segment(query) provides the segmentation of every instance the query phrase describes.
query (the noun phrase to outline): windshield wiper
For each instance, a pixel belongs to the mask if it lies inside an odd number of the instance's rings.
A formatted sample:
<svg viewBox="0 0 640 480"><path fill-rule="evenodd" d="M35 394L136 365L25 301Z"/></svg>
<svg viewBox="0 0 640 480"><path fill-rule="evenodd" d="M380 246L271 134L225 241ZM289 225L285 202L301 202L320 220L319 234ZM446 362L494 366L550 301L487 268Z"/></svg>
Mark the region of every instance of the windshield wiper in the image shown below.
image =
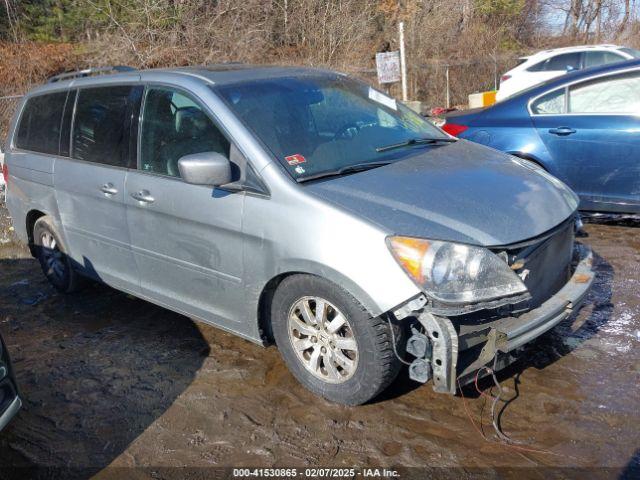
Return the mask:
<svg viewBox="0 0 640 480"><path fill-rule="evenodd" d="M326 177L347 175L346 174L359 172L387 165L393 162L389 161L381 161L377 162L365 162L346 166L339 169L325 171L296 178L296 182L301 183L307 181Z"/></svg>
<svg viewBox="0 0 640 480"><path fill-rule="evenodd" d="M416 138L410 139L406 141L394 144L383 146L376 148L377 153L383 152L391 150L410 146L426 144L433 144L442 142L447 143L452 143L457 141L457 138L445 137L440 138Z"/></svg>

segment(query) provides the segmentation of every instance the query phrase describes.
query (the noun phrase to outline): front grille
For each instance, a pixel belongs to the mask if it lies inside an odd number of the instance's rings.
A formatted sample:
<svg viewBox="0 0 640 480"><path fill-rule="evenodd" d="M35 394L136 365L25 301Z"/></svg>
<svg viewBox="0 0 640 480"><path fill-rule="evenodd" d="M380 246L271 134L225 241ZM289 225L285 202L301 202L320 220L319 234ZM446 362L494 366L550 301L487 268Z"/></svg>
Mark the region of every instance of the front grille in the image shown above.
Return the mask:
<svg viewBox="0 0 640 480"><path fill-rule="evenodd" d="M568 222L550 236L536 243L512 250L506 249L509 264L524 282L532 297L529 303L529 308L536 308L560 290L566 283L570 277L574 240L574 231L573 222Z"/></svg>
<svg viewBox="0 0 640 480"><path fill-rule="evenodd" d="M572 263L574 251L574 232L575 218L570 218L553 229L535 238L514 245L490 248L492 252L505 261L523 281L528 290L526 293L477 303L456 305L444 304L430 299L429 309L432 313L450 317L454 316L462 323L470 322L475 324L489 321L494 318L501 318L507 315L516 315L538 307L561 289L568 281L572 273Z"/></svg>
<svg viewBox="0 0 640 480"><path fill-rule="evenodd" d="M493 323L508 316L516 317L520 314L540 306L558 292L569 280L572 274L572 270L574 250L574 224L572 219L563 224L539 238L513 246L493 249L494 252L505 260L523 280L531 296L531 299L494 309L489 309L457 316L454 325L460 337L466 336L474 341L466 340L461 342L460 350L464 350L476 345L483 345ZM476 361L477 355L472 354L472 361ZM481 336L473 340L476 334Z"/></svg>

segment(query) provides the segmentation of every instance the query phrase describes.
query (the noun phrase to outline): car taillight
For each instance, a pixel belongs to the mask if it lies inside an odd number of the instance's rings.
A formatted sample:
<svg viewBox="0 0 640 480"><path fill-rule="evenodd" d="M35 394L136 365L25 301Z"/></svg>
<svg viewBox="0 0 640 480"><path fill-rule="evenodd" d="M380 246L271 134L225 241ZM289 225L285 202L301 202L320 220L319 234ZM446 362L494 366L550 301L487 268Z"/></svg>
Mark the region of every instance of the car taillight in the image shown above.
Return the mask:
<svg viewBox="0 0 640 480"><path fill-rule="evenodd" d="M511 78L511 75L505 74L506 75L502 75L500 79L501 82L504 82Z"/></svg>
<svg viewBox="0 0 640 480"><path fill-rule="evenodd" d="M467 126L458 124L450 123L445 123L441 128L446 132L453 136L457 136L465 131L470 127Z"/></svg>
<svg viewBox="0 0 640 480"><path fill-rule="evenodd" d="M5 185L8 185L9 175L8 169L8 165L5 163L3 163L2 168L2 172L4 180Z"/></svg>

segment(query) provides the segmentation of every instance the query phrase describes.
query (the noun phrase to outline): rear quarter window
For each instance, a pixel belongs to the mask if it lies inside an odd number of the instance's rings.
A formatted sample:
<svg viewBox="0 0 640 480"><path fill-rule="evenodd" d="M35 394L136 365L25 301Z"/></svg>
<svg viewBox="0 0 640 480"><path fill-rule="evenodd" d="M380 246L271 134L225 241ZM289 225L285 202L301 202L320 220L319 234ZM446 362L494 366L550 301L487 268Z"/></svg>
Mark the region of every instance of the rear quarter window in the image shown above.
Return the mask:
<svg viewBox="0 0 640 480"><path fill-rule="evenodd" d="M15 146L21 149L48 154L58 155L60 150L60 137L62 126L62 119L67 97L67 91L31 97L27 100L18 125Z"/></svg>
<svg viewBox="0 0 640 480"><path fill-rule="evenodd" d="M564 87L546 94L534 101L531 106L531 113L538 115L554 115L563 114L565 111L565 105L566 93Z"/></svg>

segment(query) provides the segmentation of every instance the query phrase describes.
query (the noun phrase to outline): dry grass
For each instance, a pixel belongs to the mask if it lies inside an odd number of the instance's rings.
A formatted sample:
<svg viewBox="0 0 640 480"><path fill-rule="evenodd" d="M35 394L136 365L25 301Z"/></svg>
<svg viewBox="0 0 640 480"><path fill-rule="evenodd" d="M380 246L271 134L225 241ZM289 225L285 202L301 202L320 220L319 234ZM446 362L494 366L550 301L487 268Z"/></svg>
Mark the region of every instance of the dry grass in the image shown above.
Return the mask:
<svg viewBox="0 0 640 480"><path fill-rule="evenodd" d="M372 83L377 83L374 69L376 51L398 50L397 29L399 21L405 21L410 98L425 101L432 106L445 104L445 65L450 64L451 104L465 103L468 93L493 88L496 76L512 67L517 56L544 47L572 44L579 40L570 36L551 38L540 23L542 0L522 0L523 8L515 15L486 15L474 10L474 0L282 0L138 0L127 2L116 0L84 0L98 16L108 21L100 27L77 34L75 44L0 43L0 94L20 93L51 75L74 68L113 64L122 64L145 68L230 62L293 64L328 67L354 74ZM610 39L633 45L638 42L637 29L631 28ZM580 38L580 44L598 40ZM397 84L390 91L399 96Z"/></svg>
<svg viewBox="0 0 640 480"><path fill-rule="evenodd" d="M23 43L16 43L0 42L0 91L0 96L19 94L23 93L33 85L40 83L48 77L57 73L74 68L83 62L73 45L61 43L55 44L47 44L27 42Z"/></svg>

